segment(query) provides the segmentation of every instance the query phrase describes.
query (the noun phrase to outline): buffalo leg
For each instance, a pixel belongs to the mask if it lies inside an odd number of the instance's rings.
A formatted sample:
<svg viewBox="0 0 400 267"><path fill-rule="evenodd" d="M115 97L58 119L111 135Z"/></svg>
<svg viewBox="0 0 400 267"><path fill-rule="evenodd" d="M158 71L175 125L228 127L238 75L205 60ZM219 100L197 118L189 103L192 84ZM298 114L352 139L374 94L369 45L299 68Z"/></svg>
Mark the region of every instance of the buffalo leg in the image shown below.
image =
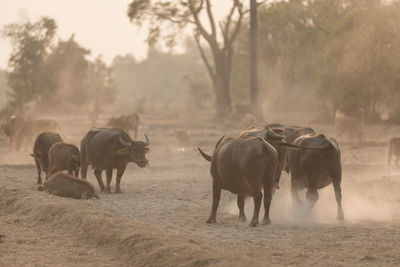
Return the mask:
<svg viewBox="0 0 400 267"><path fill-rule="evenodd" d="M116 184L115 193L121 193L120 185L121 179L124 173L126 166L117 170Z"/></svg>
<svg viewBox="0 0 400 267"><path fill-rule="evenodd" d="M105 187L102 180L102 170L96 169L95 168L94 173L95 175L101 190L101 191L105 191Z"/></svg>
<svg viewBox="0 0 400 267"><path fill-rule="evenodd" d="M38 184L42 184L41 173L41 168L39 163L37 159L35 157L35 163L37 168L38 178L37 182Z"/></svg>
<svg viewBox="0 0 400 267"><path fill-rule="evenodd" d="M333 181L334 193L335 191L335 196L337 203L338 206L337 217L338 220L344 220L344 214L342 208L342 204L341 202L342 198L340 182L339 181L335 181L334 183Z"/></svg>
<svg viewBox="0 0 400 267"><path fill-rule="evenodd" d="M261 203L263 195L260 189L260 184L262 180L262 178L258 179L254 177L253 178L249 177L247 180L250 186L250 189L253 197L254 205L253 217L252 218L249 226L255 227L255 226L259 224L259 213L261 205Z"/></svg>
<svg viewBox="0 0 400 267"><path fill-rule="evenodd" d="M291 182L291 190L292 202L298 204L302 204L302 202L299 198L298 193L298 189L296 181L295 183L296 179L295 177L294 179L292 175Z"/></svg>
<svg viewBox="0 0 400 267"><path fill-rule="evenodd" d="M74 171L74 176L77 177L79 176L79 168L76 168Z"/></svg>
<svg viewBox="0 0 400 267"><path fill-rule="evenodd" d="M237 203L239 210L239 214L238 221L243 222L247 222L244 210L245 200L245 195L238 195L237 198Z"/></svg>
<svg viewBox="0 0 400 267"><path fill-rule="evenodd" d="M106 180L107 184L106 186L106 190L109 194L111 192L110 183L111 185L112 175L112 168L107 168L106 171Z"/></svg>
<svg viewBox="0 0 400 267"><path fill-rule="evenodd" d="M275 184L269 183L267 179L264 184L264 207L265 211L264 216L262 223L263 224L269 224L271 223L269 215L271 201L272 199L272 190L275 190L275 188L272 188L276 185Z"/></svg>
<svg viewBox="0 0 400 267"><path fill-rule="evenodd" d="M216 223L216 213L219 205L221 193L221 186L219 182L215 179L213 179L213 199L212 208L210 216L207 220L206 223Z"/></svg>
<svg viewBox="0 0 400 267"><path fill-rule="evenodd" d="M88 164L86 162L82 162L81 174L81 178L84 179L86 179L87 175Z"/></svg>

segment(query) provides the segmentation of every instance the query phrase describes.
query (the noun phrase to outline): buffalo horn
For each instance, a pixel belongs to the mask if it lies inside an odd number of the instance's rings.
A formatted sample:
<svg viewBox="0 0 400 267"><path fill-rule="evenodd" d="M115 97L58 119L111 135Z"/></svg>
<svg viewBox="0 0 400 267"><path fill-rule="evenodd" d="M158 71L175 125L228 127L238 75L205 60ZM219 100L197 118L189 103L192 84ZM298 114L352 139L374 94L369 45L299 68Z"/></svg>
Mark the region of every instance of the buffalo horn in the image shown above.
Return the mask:
<svg viewBox="0 0 400 267"><path fill-rule="evenodd" d="M207 161L211 162L211 159L212 157L204 152L198 147L198 149L200 153Z"/></svg>
<svg viewBox="0 0 400 267"><path fill-rule="evenodd" d="M128 142L122 139L122 136L120 136L119 139L120 144L121 144L126 147L127 147L131 146L131 142Z"/></svg>
<svg viewBox="0 0 400 267"><path fill-rule="evenodd" d="M146 138L145 146L147 146L151 143L150 142L146 134L145 135L145 140Z"/></svg>
<svg viewBox="0 0 400 267"><path fill-rule="evenodd" d="M291 144L283 142L279 142L279 143L276 144L282 146L283 146L291 148L300 149L317 150L324 150L328 148L326 147L319 146L313 147L304 147Z"/></svg>

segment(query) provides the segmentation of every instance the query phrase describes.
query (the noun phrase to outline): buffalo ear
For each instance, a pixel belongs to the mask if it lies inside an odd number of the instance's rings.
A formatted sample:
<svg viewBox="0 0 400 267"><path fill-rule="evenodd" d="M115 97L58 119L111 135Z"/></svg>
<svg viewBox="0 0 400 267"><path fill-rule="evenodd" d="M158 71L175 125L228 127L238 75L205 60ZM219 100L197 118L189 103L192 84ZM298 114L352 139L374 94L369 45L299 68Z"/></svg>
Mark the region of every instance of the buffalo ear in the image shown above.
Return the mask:
<svg viewBox="0 0 400 267"><path fill-rule="evenodd" d="M125 148L127 147L120 149L115 152L117 156L118 155L129 155L129 148Z"/></svg>

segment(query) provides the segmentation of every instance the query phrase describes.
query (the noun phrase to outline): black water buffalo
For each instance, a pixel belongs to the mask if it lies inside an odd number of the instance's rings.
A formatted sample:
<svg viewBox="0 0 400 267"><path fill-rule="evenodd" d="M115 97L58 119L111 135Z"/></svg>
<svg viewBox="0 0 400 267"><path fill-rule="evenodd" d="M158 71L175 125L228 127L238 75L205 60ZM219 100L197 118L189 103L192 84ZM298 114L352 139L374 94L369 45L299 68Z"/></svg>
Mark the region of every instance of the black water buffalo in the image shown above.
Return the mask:
<svg viewBox="0 0 400 267"><path fill-rule="evenodd" d="M293 143L297 138L303 135L310 134L315 134L315 132L312 128L308 127L288 126L290 127L285 127L282 129L282 133L285 137L287 142L289 143Z"/></svg>
<svg viewBox="0 0 400 267"><path fill-rule="evenodd" d="M256 226L259 222L259 212L263 195L260 188L264 188L264 204L265 212L263 224L270 224L269 210L276 177L280 175L281 169L278 157L278 153L274 147L259 137L242 137L238 138L230 138L220 139L216 144L213 156L209 156L199 148L201 155L207 160L211 162L211 168L213 195L213 200L211 214L206 223L216 223L216 214L220 199L221 191L223 189L238 195L237 200L239 211L239 220L245 221L244 205L246 196L252 196L254 200L254 211L250 226Z"/></svg>
<svg viewBox="0 0 400 267"><path fill-rule="evenodd" d="M48 177L50 177L56 172L60 171L67 170L69 174L73 174L78 177L80 165L81 165L81 160L80 153L79 149L75 145L62 142L57 142L52 145L49 150L48 156L49 160L49 164Z"/></svg>
<svg viewBox="0 0 400 267"><path fill-rule="evenodd" d="M35 141L33 149L33 154L30 155L35 158L34 159L36 164L38 175L38 184L42 183L41 175L41 171L44 171L46 175L46 181L48 177L48 168L49 164L48 153L50 148L54 143L59 142L63 142L63 140L59 134L58 133L50 132L45 132L38 135Z"/></svg>
<svg viewBox="0 0 400 267"><path fill-rule="evenodd" d="M130 130L134 130L135 134L134 137L136 141L138 131L139 123L139 117L137 113L132 113L128 115L123 115L116 117L111 117L107 123L106 126L111 127L113 127L125 130L128 134Z"/></svg>
<svg viewBox="0 0 400 267"><path fill-rule="evenodd" d="M287 142L284 135L282 135L282 131L278 129L273 129L268 126L258 126L256 127L251 127L243 131L239 134L239 137L259 137L263 139L273 146L277 151L280 164L281 165L283 170L287 170L286 153L286 147L280 144ZM279 181L278 179L278 183L279 185Z"/></svg>
<svg viewBox="0 0 400 267"><path fill-rule="evenodd" d="M146 135L146 142L138 141L133 141L129 135L123 130L116 128L92 128L81 141L81 154L82 164L81 175L83 179L86 179L88 165L92 165L96 177L100 187L101 191L111 192L110 185L112 178L112 173L113 169L117 169L116 184L115 193L121 193L120 184L121 178L129 162L134 162L141 167L148 165L148 161L145 157L145 154L150 150L148 149L149 141ZM104 186L101 175L103 170L106 170L107 183L107 187Z"/></svg>
<svg viewBox="0 0 400 267"><path fill-rule="evenodd" d="M328 138L321 134L310 134L306 135L303 135L294 140L293 144L304 147L318 147L324 149L308 150L303 149L299 150L289 150L288 155L288 159L291 175L291 188L293 201L300 203L298 196L297 191L304 188L308 189L306 195L306 199L311 203L310 208L312 208L318 199L318 192L317 190L325 187L331 183L333 184L336 199L338 207L337 215L337 219L342 220L344 219L341 202L342 197L341 190L341 182L342 174L340 150L336 141L332 138Z"/></svg>

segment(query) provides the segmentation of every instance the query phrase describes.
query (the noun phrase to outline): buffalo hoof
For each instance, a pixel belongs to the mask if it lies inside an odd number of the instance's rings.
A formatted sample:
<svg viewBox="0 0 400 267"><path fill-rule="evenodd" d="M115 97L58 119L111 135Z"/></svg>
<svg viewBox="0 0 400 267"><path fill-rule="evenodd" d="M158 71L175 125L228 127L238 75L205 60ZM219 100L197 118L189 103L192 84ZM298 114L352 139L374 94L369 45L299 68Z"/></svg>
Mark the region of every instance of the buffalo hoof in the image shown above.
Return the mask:
<svg viewBox="0 0 400 267"><path fill-rule="evenodd" d="M205 222L208 224L216 223L216 218L210 218Z"/></svg>
<svg viewBox="0 0 400 267"><path fill-rule="evenodd" d="M116 188L115 193L118 194L122 193L121 189L117 189Z"/></svg>
<svg viewBox="0 0 400 267"><path fill-rule="evenodd" d="M106 190L106 188L104 187L102 187L100 188L101 192L105 192Z"/></svg>
<svg viewBox="0 0 400 267"><path fill-rule="evenodd" d="M105 191L107 193L111 193L111 189L110 188L106 188Z"/></svg>
<svg viewBox="0 0 400 267"><path fill-rule="evenodd" d="M255 219L252 219L252 220L249 225L251 227L256 227L259 223L259 221Z"/></svg>
<svg viewBox="0 0 400 267"><path fill-rule="evenodd" d="M247 220L246 216L239 216L237 220L239 222L247 222Z"/></svg>
<svg viewBox="0 0 400 267"><path fill-rule="evenodd" d="M264 218L262 222L262 225L269 225L271 223L270 219L266 218Z"/></svg>

